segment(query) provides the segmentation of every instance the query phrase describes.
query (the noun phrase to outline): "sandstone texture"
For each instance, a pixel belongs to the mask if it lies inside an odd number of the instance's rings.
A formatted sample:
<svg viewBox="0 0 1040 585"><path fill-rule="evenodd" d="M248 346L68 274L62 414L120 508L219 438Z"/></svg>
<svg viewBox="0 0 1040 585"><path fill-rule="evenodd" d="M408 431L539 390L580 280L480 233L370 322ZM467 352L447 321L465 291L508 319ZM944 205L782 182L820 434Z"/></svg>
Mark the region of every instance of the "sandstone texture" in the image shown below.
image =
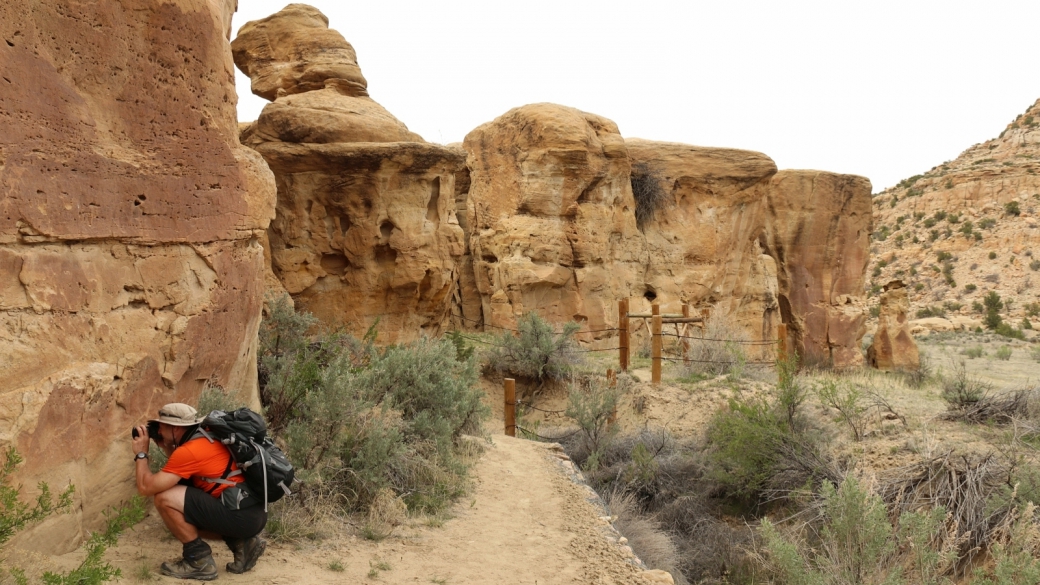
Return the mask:
<svg viewBox="0 0 1040 585"><path fill-rule="evenodd" d="M624 141L614 123L602 117L554 104L536 104L517 108L469 133L464 141L470 173L467 220L472 268L484 323L493 327L515 327L519 315L534 310L552 322L578 321L587 332L617 326L617 300L641 291L647 258L644 239L636 227L629 173L630 165ZM475 314L473 308L465 308L464 313Z"/></svg>
<svg viewBox="0 0 1040 585"><path fill-rule="evenodd" d="M277 214L267 233L270 272L278 282L269 286L271 293L288 292L300 309L313 313L327 325L345 328L359 336L378 321L379 342L408 341L423 333L438 335L447 323L457 279L457 261L465 251L464 234L457 217L455 175L465 168L463 150L426 143L370 97L353 49L338 32L328 28L328 19L315 8L295 3L270 17L245 24L232 44L236 65L252 79L253 93L274 101L266 106L256 122L242 129L242 141L261 154L277 177Z"/></svg>
<svg viewBox="0 0 1040 585"><path fill-rule="evenodd" d="M1040 100L1011 122L996 138L973 146L954 159L901 182L874 197L875 224L872 238L869 293L875 299L882 283L897 277L905 281L909 289L911 315L944 315L948 318L981 319L982 313L976 307L990 291L1012 301L1011 311L1003 313L1004 319L1016 328L1024 325L1024 318L1035 323L1040 312L1040 146Z"/></svg>
<svg viewBox="0 0 1040 585"><path fill-rule="evenodd" d="M770 255L777 259L780 311L798 350L805 359L814 362L829 362L840 368L864 363L860 343L864 333L866 316L863 290L872 217L869 181L862 177L815 171L781 171L771 178L767 198L768 211L762 238Z"/></svg>
<svg viewBox="0 0 1040 585"><path fill-rule="evenodd" d="M274 180L260 156L239 144L228 39L233 1L182 0L176 3L130 6L118 3L11 0L0 5L0 153L0 356L0 442L17 447L27 461L18 474L26 486L44 478L54 487L72 481L76 486L75 525L64 517L21 535L35 550L74 547L101 518L101 510L126 498L133 490L127 435L130 427L170 401L193 402L207 382L221 385L256 400L256 336L262 304L263 250L258 242L274 213Z"/></svg>
<svg viewBox="0 0 1040 585"><path fill-rule="evenodd" d="M863 286L871 218L869 180L858 177L814 171L778 171L774 162L761 153L621 138L616 125L602 117L554 104L536 104L515 109L469 133L463 145L468 154L470 191L456 202L465 205L468 254L460 263L459 311L467 320L494 328L514 326L519 315L533 309L552 321L574 320L582 324L586 341L613 336L618 298L630 298L633 312L647 311L652 301L668 312L678 312L684 302L722 315L748 340L774 340L778 323L788 323L800 354L846 367L864 362L859 345L865 328ZM644 185L652 181L663 194L655 214L637 226L632 184ZM760 347L759 357L770 358L772 348Z"/></svg>
<svg viewBox="0 0 1040 585"><path fill-rule="evenodd" d="M911 333L908 316L909 304L907 289L901 281L896 280L887 284L881 296L879 323L872 342L867 351L867 359L870 366L882 370L893 370L910 371L920 369L920 355Z"/></svg>

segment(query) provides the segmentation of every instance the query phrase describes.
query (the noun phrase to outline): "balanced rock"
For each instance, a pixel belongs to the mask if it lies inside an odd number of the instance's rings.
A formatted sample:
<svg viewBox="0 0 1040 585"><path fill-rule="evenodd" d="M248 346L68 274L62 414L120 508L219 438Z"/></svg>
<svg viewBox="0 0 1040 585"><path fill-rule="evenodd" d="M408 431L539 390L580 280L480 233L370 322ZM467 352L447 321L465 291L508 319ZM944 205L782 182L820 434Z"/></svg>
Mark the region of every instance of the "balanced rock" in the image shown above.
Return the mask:
<svg viewBox="0 0 1040 585"><path fill-rule="evenodd" d="M102 511L133 494L133 469L128 458L128 430L169 402L194 402L206 383L224 386L249 403L256 400L256 344L262 304L263 252L258 242L274 213L274 180L259 154L238 144L232 60L226 37L235 1L185 0L172 4L9 0L0 6L0 104L0 319L0 442L16 447L25 460L16 481L28 486L45 479L52 487L76 484L73 522L63 515L21 535L19 541L37 551L71 548L103 522Z"/></svg>
<svg viewBox="0 0 1040 585"><path fill-rule="evenodd" d="M274 102L264 108L255 125L243 133L243 143L251 145L274 141L304 143L424 141L369 96L366 81L361 73L353 47L336 31L328 28L328 19L318 9L302 4L290 4L281 11L261 20L248 22L240 30L232 45L236 65L251 78L253 93Z"/></svg>
<svg viewBox="0 0 1040 585"><path fill-rule="evenodd" d="M264 108L256 123L243 128L242 142L258 150L275 173L278 191L277 214L267 233L271 272L279 282L268 289L290 293L298 308L315 314L323 322L361 335L378 320L379 342L409 341L424 333L437 336L448 323L457 274L457 261L464 251L464 235L456 214L455 175L464 169L465 154L460 149L428 144L367 95L367 85L357 65L355 52L339 33L328 28L328 19L313 7L296 3L269 17L245 24L232 44L237 66L252 78L254 93L275 101Z"/></svg>
<svg viewBox="0 0 1040 585"><path fill-rule="evenodd" d="M867 353L867 358L870 366L882 370L917 370L920 366L919 352L910 330L910 322L908 318L909 304L907 290L903 282L895 279L886 285L880 299L880 310L878 327Z"/></svg>

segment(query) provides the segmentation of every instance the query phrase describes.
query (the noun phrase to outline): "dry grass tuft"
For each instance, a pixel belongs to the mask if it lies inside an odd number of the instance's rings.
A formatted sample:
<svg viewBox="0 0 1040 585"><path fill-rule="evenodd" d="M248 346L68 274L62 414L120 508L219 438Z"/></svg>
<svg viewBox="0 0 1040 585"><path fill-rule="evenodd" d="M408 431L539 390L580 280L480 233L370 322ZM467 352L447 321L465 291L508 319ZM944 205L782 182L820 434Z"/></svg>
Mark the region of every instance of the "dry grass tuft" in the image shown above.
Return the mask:
<svg viewBox="0 0 1040 585"><path fill-rule="evenodd" d="M395 528L405 520L407 513L407 507L404 501L388 488L383 488L377 494L369 507L367 521L362 528L362 535L369 540L380 541L390 536Z"/></svg>

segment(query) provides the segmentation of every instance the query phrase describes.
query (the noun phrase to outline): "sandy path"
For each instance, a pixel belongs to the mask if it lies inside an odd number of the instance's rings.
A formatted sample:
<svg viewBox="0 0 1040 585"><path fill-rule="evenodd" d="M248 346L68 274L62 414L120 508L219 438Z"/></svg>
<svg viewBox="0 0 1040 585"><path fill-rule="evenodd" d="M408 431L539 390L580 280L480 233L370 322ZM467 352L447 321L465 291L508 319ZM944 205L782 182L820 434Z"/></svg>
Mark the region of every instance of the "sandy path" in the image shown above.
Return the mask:
<svg viewBox="0 0 1040 585"><path fill-rule="evenodd" d="M348 536L312 544L272 544L253 572L245 575L227 574L222 567L231 557L223 543L213 543L221 581L229 583L259 583L308 585L322 583L349 583L546 584L642 584L641 571L627 559L622 548L606 539L600 510L587 501L588 489L568 479L550 446L497 435L474 469L474 489L453 508L453 517L438 528L419 524L399 528L391 537L379 543ZM167 534L154 512L109 552L108 559L124 573L123 583L147 580L177 581L156 575L160 561L179 556L179 545ZM72 553L60 559L60 565L72 564L80 553ZM370 570L383 562L390 568L370 577ZM342 564L344 571L335 572L328 568L334 561ZM151 567L152 576L144 577L144 567Z"/></svg>

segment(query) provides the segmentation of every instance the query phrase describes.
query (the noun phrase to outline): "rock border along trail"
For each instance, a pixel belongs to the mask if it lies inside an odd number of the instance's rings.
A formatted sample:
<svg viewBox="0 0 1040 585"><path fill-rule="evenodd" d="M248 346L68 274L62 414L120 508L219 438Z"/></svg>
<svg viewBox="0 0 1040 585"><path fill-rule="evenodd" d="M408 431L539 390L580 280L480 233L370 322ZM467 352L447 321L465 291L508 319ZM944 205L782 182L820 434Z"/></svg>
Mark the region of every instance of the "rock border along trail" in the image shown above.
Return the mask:
<svg viewBox="0 0 1040 585"><path fill-rule="evenodd" d="M222 582L306 585L330 583L416 583L540 585L557 584L623 584L662 583L658 572L644 572L627 547L616 544L616 535L594 502L591 489L572 480L571 466L557 446L496 435L473 469L473 488L452 508L451 518L438 527L416 522L398 528L393 535L379 543L348 536L307 544L271 544L254 571L244 575L227 574L223 565L232 558L223 543L212 543ZM123 582L140 582L144 566L151 568L152 579L175 582L157 574L160 561L179 556L179 546L166 532L153 510L147 519L121 539L106 557L123 571ZM74 565L82 557L82 550L55 559L62 565ZM391 568L369 575L382 562ZM341 563L343 571L329 570L330 563Z"/></svg>

